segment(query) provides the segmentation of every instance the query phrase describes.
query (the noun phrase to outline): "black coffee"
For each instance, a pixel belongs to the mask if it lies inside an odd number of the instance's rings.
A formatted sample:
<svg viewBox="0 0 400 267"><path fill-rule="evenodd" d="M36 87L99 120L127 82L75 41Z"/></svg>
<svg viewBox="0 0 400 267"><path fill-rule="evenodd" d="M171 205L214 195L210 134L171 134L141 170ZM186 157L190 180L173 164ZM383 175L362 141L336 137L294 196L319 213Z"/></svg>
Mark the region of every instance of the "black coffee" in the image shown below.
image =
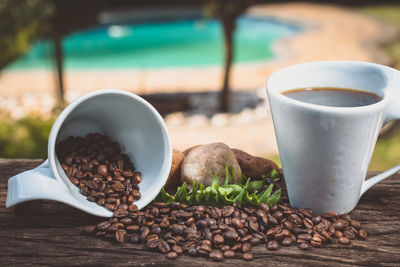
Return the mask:
<svg viewBox="0 0 400 267"><path fill-rule="evenodd" d="M314 87L310 88L304 88L289 90L282 92L282 94L293 99L304 102L313 104L336 107L355 107L369 105L379 102L382 98L376 94L368 92L351 89L338 88L326 87Z"/></svg>

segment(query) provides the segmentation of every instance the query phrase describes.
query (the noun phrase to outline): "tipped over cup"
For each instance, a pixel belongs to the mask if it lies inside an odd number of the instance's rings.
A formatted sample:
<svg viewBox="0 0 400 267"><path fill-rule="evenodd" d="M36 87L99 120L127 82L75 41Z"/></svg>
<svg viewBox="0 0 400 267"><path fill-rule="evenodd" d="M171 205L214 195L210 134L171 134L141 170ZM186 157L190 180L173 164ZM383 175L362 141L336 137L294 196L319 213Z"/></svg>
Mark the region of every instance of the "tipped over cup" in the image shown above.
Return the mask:
<svg viewBox="0 0 400 267"><path fill-rule="evenodd" d="M19 174L9 179L6 207L10 207L23 202L38 199L46 199L58 201L67 204L91 214L104 217L111 217L113 213L104 207L89 201L69 179L62 168L56 153L56 145L70 136L85 136L90 133L99 133L120 144L123 153L127 154L137 170L141 172L143 180L140 184L141 199L135 202L139 209L143 208L155 198L167 180L170 171L172 158L172 150L167 129L163 119L153 106L137 95L126 91L110 89L92 91L80 97L74 101L64 109L53 124L48 141L48 159L37 168Z"/></svg>

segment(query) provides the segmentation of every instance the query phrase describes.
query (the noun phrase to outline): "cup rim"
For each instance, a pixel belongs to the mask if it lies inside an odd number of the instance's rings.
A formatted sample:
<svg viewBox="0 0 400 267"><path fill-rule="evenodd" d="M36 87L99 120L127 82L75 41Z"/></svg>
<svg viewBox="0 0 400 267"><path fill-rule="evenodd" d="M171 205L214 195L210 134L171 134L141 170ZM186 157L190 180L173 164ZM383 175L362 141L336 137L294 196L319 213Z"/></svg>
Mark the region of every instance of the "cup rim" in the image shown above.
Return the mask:
<svg viewBox="0 0 400 267"><path fill-rule="evenodd" d="M71 102L59 115L56 119L53 125L49 136L48 147L48 157L50 169L56 179L60 181L65 182L57 170L55 146L56 146L56 142L59 131L64 121L75 108L88 99L98 95L109 94L125 95L126 96L132 98L147 107L152 113L161 127L164 138L164 145L166 149L166 153L164 156L164 163L161 167L160 180L151 187L154 188L154 196L152 196L145 201L141 202L139 209L143 208L153 200L158 194L167 181L172 162L172 148L169 134L165 122L157 110L148 102L141 97L131 92L118 89L100 89L82 95Z"/></svg>
<svg viewBox="0 0 400 267"><path fill-rule="evenodd" d="M389 85L392 81L393 77L388 73L393 69L386 66L374 63L359 61L333 60L328 61L315 61L291 65L276 71L269 76L266 83L266 90L268 94L273 96L279 100L301 108L304 108L315 111L323 111L329 113L342 113L351 114L375 111L382 109L386 105L393 93L389 90L384 93L381 100L373 104L361 106L353 107L338 107L313 104L293 99L283 95L280 91L271 89L270 83L272 79L273 79L282 71L303 67L313 65L321 65L319 64L336 66L345 65L352 65L367 66L376 68L382 71L382 75L384 75ZM358 91L363 91L362 89Z"/></svg>

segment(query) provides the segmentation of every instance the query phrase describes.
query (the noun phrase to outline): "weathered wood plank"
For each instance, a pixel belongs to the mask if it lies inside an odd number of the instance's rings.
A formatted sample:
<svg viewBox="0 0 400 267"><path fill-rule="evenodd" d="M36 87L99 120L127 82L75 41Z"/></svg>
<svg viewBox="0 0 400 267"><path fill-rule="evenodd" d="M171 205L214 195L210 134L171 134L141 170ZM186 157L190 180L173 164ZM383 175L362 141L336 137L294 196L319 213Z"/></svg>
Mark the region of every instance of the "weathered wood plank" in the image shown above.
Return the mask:
<svg viewBox="0 0 400 267"><path fill-rule="evenodd" d="M156 265L171 266L205 266L214 266L238 264L249 264L241 260L226 260L221 263L198 258L183 256L174 261L165 260L164 255L143 250L141 245L135 245L129 244L119 245L93 237L86 236L82 233L84 225L96 222L97 218L65 205L50 201L36 201L25 203L11 209L5 209L5 203L7 184L7 180L13 175L41 164L40 160L0 160L0 266L19 265L77 265L81 264L98 266L105 265L129 265L152 266ZM253 249L255 260L249 263L254 266L277 265L281 266L304 265L333 266L369 265L400 266L400 175L398 174L375 186L363 196L352 216L361 222L369 235L366 241L353 240L351 245L347 246L332 244L308 251L301 251L295 247L283 248L277 251L269 251L263 246L259 246ZM380 198L385 198L387 202L386 206L381 203Z"/></svg>

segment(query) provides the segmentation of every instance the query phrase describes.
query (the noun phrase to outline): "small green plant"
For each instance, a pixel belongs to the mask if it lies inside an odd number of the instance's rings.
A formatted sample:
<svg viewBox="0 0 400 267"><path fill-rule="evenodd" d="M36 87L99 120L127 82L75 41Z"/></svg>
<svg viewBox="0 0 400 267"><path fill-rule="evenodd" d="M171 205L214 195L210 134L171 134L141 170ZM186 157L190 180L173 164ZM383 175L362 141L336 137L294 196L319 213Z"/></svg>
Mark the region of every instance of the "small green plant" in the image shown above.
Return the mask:
<svg viewBox="0 0 400 267"><path fill-rule="evenodd" d="M263 180L251 181L251 179L244 176L242 176L242 182L238 184L229 184L230 177L235 177L235 170L231 167L231 173L225 165L225 181L223 185L217 185L218 177L214 173L212 184L206 188L203 184L199 184L199 189L197 189L195 180L193 181L192 188L187 192L187 185L185 182L179 187L174 195L167 193L163 188L155 200L155 202L161 202L170 203L175 201L178 202L192 204L211 205L215 206L224 205L235 203L240 207L248 205L258 205L262 202L267 204L272 207L274 205L279 201L281 194L281 189L278 189L273 193L274 184L272 183L264 190L262 190L267 183L269 178L273 179L275 182L279 180L279 174L277 170L273 170L267 175L263 176Z"/></svg>

